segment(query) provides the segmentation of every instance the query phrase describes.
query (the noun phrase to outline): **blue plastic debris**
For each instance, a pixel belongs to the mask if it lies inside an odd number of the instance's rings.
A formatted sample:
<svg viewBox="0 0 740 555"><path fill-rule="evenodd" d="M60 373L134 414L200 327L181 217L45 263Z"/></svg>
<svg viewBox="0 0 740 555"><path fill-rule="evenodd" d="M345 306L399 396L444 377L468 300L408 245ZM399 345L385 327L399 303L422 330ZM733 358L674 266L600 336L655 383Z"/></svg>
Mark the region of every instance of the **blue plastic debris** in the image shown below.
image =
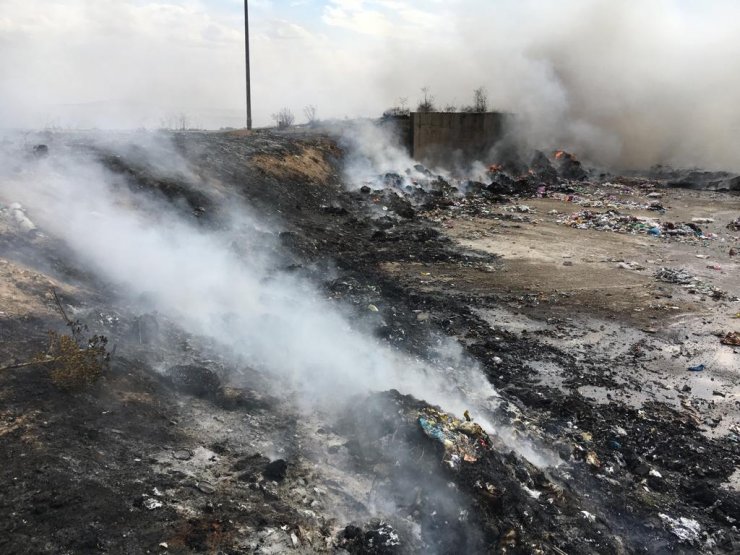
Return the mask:
<svg viewBox="0 0 740 555"><path fill-rule="evenodd" d="M621 445L618 441L614 440L610 440L608 443L609 448L614 449L612 450L617 450L621 449Z"/></svg>
<svg viewBox="0 0 740 555"><path fill-rule="evenodd" d="M704 370L705 370L706 366L704 364L700 364L692 367L689 367L688 370L694 372L700 372Z"/></svg>
<svg viewBox="0 0 740 555"><path fill-rule="evenodd" d="M661 236L661 231L659 227L653 227L648 230L648 234L654 236Z"/></svg>

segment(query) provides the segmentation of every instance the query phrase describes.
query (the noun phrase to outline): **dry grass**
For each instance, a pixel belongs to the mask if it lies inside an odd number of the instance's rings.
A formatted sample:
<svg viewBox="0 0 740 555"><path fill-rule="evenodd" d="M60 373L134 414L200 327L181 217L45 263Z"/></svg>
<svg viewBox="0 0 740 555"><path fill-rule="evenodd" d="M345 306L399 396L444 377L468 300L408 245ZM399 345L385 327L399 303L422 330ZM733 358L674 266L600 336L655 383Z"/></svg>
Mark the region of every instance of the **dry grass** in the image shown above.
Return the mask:
<svg viewBox="0 0 740 555"><path fill-rule="evenodd" d="M303 146L300 154L279 157L263 154L254 155L251 159L251 163L265 173L279 179L302 180L323 185L327 184L334 174L332 166L325 158L324 154L320 149L313 146Z"/></svg>

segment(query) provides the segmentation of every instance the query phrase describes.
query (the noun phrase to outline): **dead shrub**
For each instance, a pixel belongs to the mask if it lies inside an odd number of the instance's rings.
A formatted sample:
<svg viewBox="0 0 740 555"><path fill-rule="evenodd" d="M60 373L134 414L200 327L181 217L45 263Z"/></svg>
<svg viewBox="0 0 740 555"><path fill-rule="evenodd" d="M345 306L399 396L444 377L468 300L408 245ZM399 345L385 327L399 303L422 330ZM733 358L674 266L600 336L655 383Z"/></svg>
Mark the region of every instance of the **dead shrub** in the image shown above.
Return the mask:
<svg viewBox="0 0 740 555"><path fill-rule="evenodd" d="M36 356L36 362L49 365L51 369L50 374L53 383L62 389L69 390L78 390L90 385L98 380L108 365L110 356L106 348L108 339L103 336L94 335L87 341L87 345L82 345L71 335L49 331L50 344L47 352Z"/></svg>
<svg viewBox="0 0 740 555"><path fill-rule="evenodd" d="M295 116L289 108L284 108L271 116L274 121L279 129L285 129L290 127L294 124L295 120Z"/></svg>

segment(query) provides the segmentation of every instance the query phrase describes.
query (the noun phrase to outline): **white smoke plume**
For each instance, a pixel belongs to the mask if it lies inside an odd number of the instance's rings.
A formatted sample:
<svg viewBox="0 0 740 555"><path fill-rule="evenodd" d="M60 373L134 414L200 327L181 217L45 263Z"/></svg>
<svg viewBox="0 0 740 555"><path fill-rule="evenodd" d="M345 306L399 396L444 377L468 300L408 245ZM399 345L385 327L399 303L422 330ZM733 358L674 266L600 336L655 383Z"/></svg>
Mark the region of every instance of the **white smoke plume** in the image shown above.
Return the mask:
<svg viewBox="0 0 740 555"><path fill-rule="evenodd" d="M412 108L427 85L439 106L471 104L473 90L484 85L492 108L518 114L528 144L543 148L563 148L593 162L617 168L644 167L658 163L740 171L740 106L736 101L740 93L740 4L733 0L623 0L499 0L422 1L334 0L311 5L310 12L274 2L252 2L255 124L270 125L270 115L285 106L300 116L305 105L316 104L321 118L376 116L405 96ZM204 1L163 0L156 3L131 0L1 0L0 5L0 66L5 74L0 86L0 125L11 126L155 127L174 114L185 114L190 125L211 127L243 125L243 33L239 1L225 12Z"/></svg>
<svg viewBox="0 0 740 555"><path fill-rule="evenodd" d="M179 323L186 331L214 340L236 359L274 378L276 390L291 391L308 407L324 406L353 394L394 389L441 406L459 415L468 408L479 414L495 408L499 396L474 363L463 356L461 348L450 340L439 340L432 365L396 350L372 336L370 325L324 298L319 289L305 278L275 270L280 264L279 255L267 255L268 249L250 250L247 256L239 255L231 245L265 241L263 232L255 239L258 229L269 229L244 207L234 207L219 224L219 231L209 231L186 220L159 198L133 193L118 183L116 177L86 156L74 155L57 144L48 158L20 165L17 157L1 156L4 167L14 169L2 174L2 203L19 202L41 231L64 240L84 266L121 290L130 299L146 298L153 309ZM121 151L145 152L168 163L159 166L157 171L171 171L182 177L192 174L167 144L145 139L146 150L127 147Z"/></svg>

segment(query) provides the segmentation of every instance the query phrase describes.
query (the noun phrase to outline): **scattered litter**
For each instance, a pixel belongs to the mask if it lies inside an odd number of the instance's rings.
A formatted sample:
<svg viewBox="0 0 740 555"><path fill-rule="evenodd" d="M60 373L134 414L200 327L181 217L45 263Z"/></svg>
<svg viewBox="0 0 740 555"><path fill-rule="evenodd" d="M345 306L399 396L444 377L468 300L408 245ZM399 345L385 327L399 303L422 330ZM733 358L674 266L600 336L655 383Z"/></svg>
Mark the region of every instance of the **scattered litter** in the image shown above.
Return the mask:
<svg viewBox="0 0 740 555"><path fill-rule="evenodd" d="M727 225L727 229L734 231L740 231L740 217L739 217Z"/></svg>
<svg viewBox="0 0 740 555"><path fill-rule="evenodd" d="M491 443L489 436L479 425L471 421L460 420L451 415L432 408L427 408L421 412L418 420L422 429L427 436L436 440L443 444L445 451L444 461L454 468L458 466L461 460L467 462L476 462L480 456L482 449L490 449Z"/></svg>
<svg viewBox="0 0 740 555"><path fill-rule="evenodd" d="M722 270L722 267L718 264L714 264L712 265L707 265L707 268L709 269L718 270L716 271Z"/></svg>
<svg viewBox="0 0 740 555"><path fill-rule="evenodd" d="M700 365L693 366L688 368L689 371L695 372L699 372L704 371L706 367L705 364L698 364Z"/></svg>
<svg viewBox="0 0 740 555"><path fill-rule="evenodd" d="M657 237L667 236L675 240L716 239L716 234L705 234L695 222L685 223L661 222L654 219L623 214L615 210L611 210L604 212L599 212L584 210L568 215L564 215L557 219L558 223L579 229L594 229L600 231L609 231L618 233L641 234L647 234Z"/></svg>
<svg viewBox="0 0 740 555"><path fill-rule="evenodd" d="M683 541L688 542L693 542L699 539L701 527L697 521L683 517L675 519L663 513L659 513L659 516L668 527L673 534Z"/></svg>
<svg viewBox="0 0 740 555"><path fill-rule="evenodd" d="M369 304L367 308L368 308L369 311L374 312L379 312L379 310L377 306L373 304Z"/></svg>
<svg viewBox="0 0 740 555"><path fill-rule="evenodd" d="M596 522L596 516L591 513L587 511L583 510L582 509L581 513L588 521L592 522Z"/></svg>
<svg viewBox="0 0 740 555"><path fill-rule="evenodd" d="M160 501L156 499L150 497L146 497L143 502L144 507L149 510L154 510L162 507L163 503Z"/></svg>
<svg viewBox="0 0 740 555"><path fill-rule="evenodd" d="M728 332L721 340L722 344L733 346L740 346L740 332Z"/></svg>
<svg viewBox="0 0 740 555"><path fill-rule="evenodd" d="M685 270L662 267L655 275L656 279L663 282L677 284L689 289L689 292L694 292L710 296L717 299L727 296L725 292L713 286L702 281Z"/></svg>
<svg viewBox="0 0 740 555"><path fill-rule="evenodd" d="M709 255L703 254L700 254L696 255L696 258L703 259L708 259L709 257Z"/></svg>
<svg viewBox="0 0 740 555"><path fill-rule="evenodd" d="M691 220L693 223L702 224L714 223L716 221L712 218L700 217L693 217Z"/></svg>
<svg viewBox="0 0 740 555"><path fill-rule="evenodd" d="M169 547L167 542L161 542L158 546L164 549L168 549L168 547Z"/></svg>

